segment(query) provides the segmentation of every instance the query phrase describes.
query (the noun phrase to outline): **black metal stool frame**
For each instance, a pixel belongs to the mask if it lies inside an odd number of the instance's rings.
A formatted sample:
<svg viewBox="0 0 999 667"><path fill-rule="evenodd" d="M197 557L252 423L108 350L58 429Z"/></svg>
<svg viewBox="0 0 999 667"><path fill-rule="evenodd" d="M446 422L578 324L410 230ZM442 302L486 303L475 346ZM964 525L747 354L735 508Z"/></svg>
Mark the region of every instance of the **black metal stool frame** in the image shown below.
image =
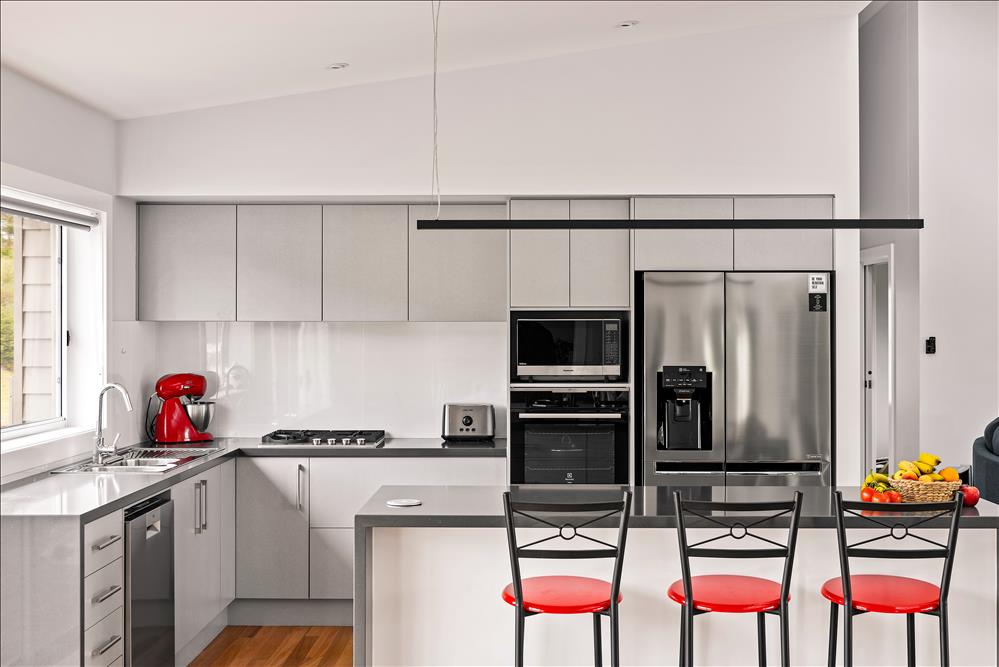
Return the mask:
<svg viewBox="0 0 999 667"><path fill-rule="evenodd" d="M844 603L844 667L852 667L852 617L870 612L853 608L849 561L850 557L885 559L919 559L942 558L944 562L940 588L940 600L938 609L921 613L939 618L941 666L950 666L947 603L964 494L957 492L953 501L938 503L906 503L894 511L886 504L843 500L842 491L836 491L835 496L838 544ZM845 518L848 514L889 531L878 536L850 544L846 535ZM942 544L909 531L937 518L951 515L947 544ZM873 548L864 546L890 537L900 542L910 537L934 545L930 548L914 549L897 549ZM828 665L835 666L839 603L830 602L830 620ZM910 612L907 616L907 663L909 667L915 667L915 614ZM925 517L913 523L891 523L891 514L896 513L929 513ZM895 531L899 528L904 529L901 537L896 536Z"/></svg>
<svg viewBox="0 0 999 667"><path fill-rule="evenodd" d="M594 664L598 667L602 666L601 615L610 618L610 643L612 666L619 667L620 662L618 601L632 497L631 491L624 491L622 500L601 502L559 503L515 501L508 490L503 494L506 525L515 599L516 628L515 666L522 667L524 663L524 640L525 618L539 614L524 609L522 582L519 560L523 558L534 559L587 559L614 558L611 584L610 605L605 611L593 612ZM522 545L518 545L514 521L515 513L558 530L556 534ZM579 530L611 517L619 512L621 516L618 528L618 540L616 545L582 534ZM603 548L583 549L537 549L532 547L559 538L570 541L577 537L596 543ZM564 515L597 512L603 513L578 524L568 523L556 524L530 512L549 513ZM568 537L564 536L566 529L572 529Z"/></svg>
<svg viewBox="0 0 999 667"><path fill-rule="evenodd" d="M766 667L766 650L765 619L767 614L776 615L780 619L781 641L781 663L783 667L789 667L788 599L803 493L796 491L791 501L759 502L732 502L683 500L679 491L673 491L685 602L682 606L679 667L693 667L693 617L710 612L694 608L690 558L721 558L736 559L759 558L784 558L779 607L776 611L757 612L758 656L760 667ZM687 542L685 514L691 514L708 523L727 528L728 532L691 544ZM753 533L751 529L761 527L786 514L790 514L787 543L782 544ZM701 545L727 538L739 540L750 537L773 546L753 549L723 548L706 548ZM714 511L731 512L777 512L748 522L744 518L736 519L705 514ZM741 529L737 537L736 528Z"/></svg>

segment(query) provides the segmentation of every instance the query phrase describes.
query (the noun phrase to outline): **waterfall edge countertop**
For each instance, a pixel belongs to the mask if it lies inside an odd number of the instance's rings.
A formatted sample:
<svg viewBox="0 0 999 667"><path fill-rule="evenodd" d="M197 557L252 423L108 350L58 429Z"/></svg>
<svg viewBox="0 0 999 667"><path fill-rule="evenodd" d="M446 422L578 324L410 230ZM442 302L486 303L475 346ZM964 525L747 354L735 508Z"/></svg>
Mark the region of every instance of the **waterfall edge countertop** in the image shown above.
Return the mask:
<svg viewBox="0 0 999 667"><path fill-rule="evenodd" d="M625 487L567 486L383 486L355 513L355 528L412 527L501 527L505 525L501 494L509 488L516 498L541 502L576 502L619 499ZM672 492L679 489L685 499L750 502L789 499L795 490L803 491L803 501L799 528L836 528L833 492L841 489L846 500L859 500L860 487L823 487L697 486L678 487L635 487L629 528L676 528ZM974 507L962 508L961 529L999 529L999 506L983 499ZM904 504L885 505L885 520L891 523L913 524L926 519L926 515L906 514ZM395 498L416 498L423 503L418 507L396 508L386 506L386 501ZM945 527L946 519L932 519L924 524L929 527ZM787 526L788 518L784 517L766 525L770 527ZM599 527L616 525L614 519L592 524ZM773 512L746 513L748 520ZM703 521L688 519L690 527L702 527ZM856 525L861 519L852 519L846 525Z"/></svg>
<svg viewBox="0 0 999 667"><path fill-rule="evenodd" d="M506 439L496 439L492 447L479 444L443 446L440 438L388 438L382 448L317 446L311 445L265 446L256 438L218 438L211 443L219 450L169 472L146 474L128 472L99 474L92 473L52 474L50 471L87 459L79 456L4 479L0 491L0 517L78 517L87 522L155 494L236 456L301 457L350 457L427 458L450 457L506 457Z"/></svg>

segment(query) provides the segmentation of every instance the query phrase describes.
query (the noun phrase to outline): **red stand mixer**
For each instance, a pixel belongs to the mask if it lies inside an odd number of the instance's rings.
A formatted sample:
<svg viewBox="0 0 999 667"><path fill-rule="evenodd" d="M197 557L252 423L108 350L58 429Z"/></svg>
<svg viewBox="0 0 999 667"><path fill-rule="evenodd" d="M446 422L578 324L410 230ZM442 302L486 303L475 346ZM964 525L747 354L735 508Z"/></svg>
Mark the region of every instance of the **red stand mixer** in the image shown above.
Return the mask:
<svg viewBox="0 0 999 667"><path fill-rule="evenodd" d="M150 441L160 444L178 444L211 441L214 436L206 431L214 412L214 402L199 401L206 393L207 382L204 376L193 373L176 373L162 376L156 383L154 393L147 404L146 427L146 434ZM157 413L152 415L151 406L154 398L158 398L160 403Z"/></svg>

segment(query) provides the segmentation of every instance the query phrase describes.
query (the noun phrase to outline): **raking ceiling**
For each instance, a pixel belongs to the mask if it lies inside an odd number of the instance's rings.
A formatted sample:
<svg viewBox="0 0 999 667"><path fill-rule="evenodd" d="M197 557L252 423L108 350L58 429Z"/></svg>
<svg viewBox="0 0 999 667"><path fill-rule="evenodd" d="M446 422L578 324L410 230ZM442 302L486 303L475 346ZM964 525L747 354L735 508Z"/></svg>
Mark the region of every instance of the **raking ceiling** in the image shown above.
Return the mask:
<svg viewBox="0 0 999 667"><path fill-rule="evenodd" d="M3 1L0 19L0 60L7 66L117 118L132 118L428 74L432 66L431 0L399 2L298 2L294 1L154 2L63 2L43 1ZM562 2L490 2L445 0L441 10L440 68L444 71L472 68L675 37L837 15L856 15L868 2ZM335 71L326 68L334 62L349 62L349 68ZM638 26L622 29L615 24L638 19Z"/></svg>

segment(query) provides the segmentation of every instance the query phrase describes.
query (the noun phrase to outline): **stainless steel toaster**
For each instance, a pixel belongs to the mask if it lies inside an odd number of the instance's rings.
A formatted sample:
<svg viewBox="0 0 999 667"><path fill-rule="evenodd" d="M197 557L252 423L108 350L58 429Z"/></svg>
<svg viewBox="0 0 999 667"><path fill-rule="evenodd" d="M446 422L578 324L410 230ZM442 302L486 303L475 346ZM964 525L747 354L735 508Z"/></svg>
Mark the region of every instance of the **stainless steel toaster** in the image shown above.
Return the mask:
<svg viewBox="0 0 999 667"><path fill-rule="evenodd" d="M489 404L470 404L448 403L443 406L442 433L442 438L446 440L471 440L492 439L495 434L495 414L494 407Z"/></svg>

